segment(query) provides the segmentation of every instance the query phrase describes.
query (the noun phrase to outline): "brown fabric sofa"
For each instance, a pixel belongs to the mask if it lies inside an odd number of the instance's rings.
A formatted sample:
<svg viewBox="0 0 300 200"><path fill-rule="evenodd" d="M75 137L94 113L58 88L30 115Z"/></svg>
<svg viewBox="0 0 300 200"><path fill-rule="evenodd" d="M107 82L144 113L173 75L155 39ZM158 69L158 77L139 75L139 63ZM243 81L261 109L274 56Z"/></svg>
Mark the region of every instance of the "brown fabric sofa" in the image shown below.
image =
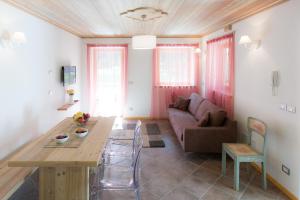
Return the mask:
<svg viewBox="0 0 300 200"><path fill-rule="evenodd" d="M169 120L172 126L181 145L185 152L191 152L214 153L220 153L222 149L222 143L232 143L236 142L237 138L237 123L231 120L226 117L226 113L223 109L218 107L202 97L198 94L194 93L190 97L190 103L188 107L188 111L184 111L174 108L168 108ZM209 111L209 119L207 125L204 127L199 127L199 120Z"/></svg>

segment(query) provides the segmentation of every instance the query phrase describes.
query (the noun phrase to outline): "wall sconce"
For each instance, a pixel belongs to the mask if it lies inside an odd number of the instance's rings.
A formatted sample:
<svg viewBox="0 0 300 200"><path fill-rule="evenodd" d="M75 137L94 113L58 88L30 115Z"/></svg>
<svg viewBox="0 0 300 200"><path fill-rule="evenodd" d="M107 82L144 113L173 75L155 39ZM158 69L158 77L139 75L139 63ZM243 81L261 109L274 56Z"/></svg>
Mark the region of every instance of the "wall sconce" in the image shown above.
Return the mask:
<svg viewBox="0 0 300 200"><path fill-rule="evenodd" d="M7 31L4 31L0 37L0 43L3 47L8 48L13 47L15 45L21 45L26 43L27 41L25 34L22 32L16 32L12 33L12 34Z"/></svg>
<svg viewBox="0 0 300 200"><path fill-rule="evenodd" d="M249 36L248 35L244 35L240 37L239 43L240 45L244 45L244 47L251 50L254 49L258 49L260 47L261 43L261 41L259 40L251 40Z"/></svg>
<svg viewBox="0 0 300 200"><path fill-rule="evenodd" d="M22 32L14 32L12 36L12 42L15 44L25 44L27 41L25 34Z"/></svg>
<svg viewBox="0 0 300 200"><path fill-rule="evenodd" d="M194 52L200 54L201 53L201 49L200 48L196 48Z"/></svg>

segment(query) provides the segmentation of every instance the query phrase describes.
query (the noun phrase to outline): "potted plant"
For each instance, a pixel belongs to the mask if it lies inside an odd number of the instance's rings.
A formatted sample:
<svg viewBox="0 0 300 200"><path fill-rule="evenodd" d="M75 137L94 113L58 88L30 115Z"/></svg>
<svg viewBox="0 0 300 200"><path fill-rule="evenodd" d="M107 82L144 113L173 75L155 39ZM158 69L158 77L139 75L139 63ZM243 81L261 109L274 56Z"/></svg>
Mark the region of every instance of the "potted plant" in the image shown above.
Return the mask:
<svg viewBox="0 0 300 200"><path fill-rule="evenodd" d="M74 89L69 89L68 88L67 93L69 96L69 103L72 104L74 103L74 96L75 92Z"/></svg>

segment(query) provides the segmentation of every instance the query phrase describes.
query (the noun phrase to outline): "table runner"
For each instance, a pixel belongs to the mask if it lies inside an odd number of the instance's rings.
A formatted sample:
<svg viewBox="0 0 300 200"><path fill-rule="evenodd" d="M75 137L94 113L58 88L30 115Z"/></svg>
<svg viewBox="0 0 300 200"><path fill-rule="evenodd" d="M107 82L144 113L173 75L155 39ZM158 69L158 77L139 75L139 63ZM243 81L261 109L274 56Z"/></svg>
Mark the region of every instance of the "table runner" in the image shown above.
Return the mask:
<svg viewBox="0 0 300 200"><path fill-rule="evenodd" d="M84 140L88 135L86 137L80 138L75 135L75 130L80 127L73 123L73 122L62 131L56 132L58 133L53 134L53 137L48 141L50 142L46 143L44 147L47 148L78 148ZM60 134L67 134L69 137L68 141L62 144L57 143L55 137ZM89 120L85 126L83 126L83 128L87 128L89 132L88 134L90 133L97 122L96 120Z"/></svg>

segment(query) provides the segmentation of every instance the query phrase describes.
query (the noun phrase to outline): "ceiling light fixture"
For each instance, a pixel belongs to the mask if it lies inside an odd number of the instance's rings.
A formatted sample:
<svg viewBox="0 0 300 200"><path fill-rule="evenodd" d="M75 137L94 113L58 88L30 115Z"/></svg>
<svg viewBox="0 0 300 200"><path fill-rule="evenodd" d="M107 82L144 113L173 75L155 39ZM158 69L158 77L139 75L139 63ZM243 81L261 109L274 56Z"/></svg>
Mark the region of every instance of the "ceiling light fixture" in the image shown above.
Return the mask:
<svg viewBox="0 0 300 200"><path fill-rule="evenodd" d="M131 19L139 21L149 21L160 18L164 16L168 15L168 13L163 11L164 10L154 8L152 7L139 7L137 8L128 10L124 12L120 13L120 15L128 18Z"/></svg>
<svg viewBox="0 0 300 200"><path fill-rule="evenodd" d="M163 11L163 10L150 7L139 7L134 9L133 9L120 13L120 15L128 18L134 20L139 21L144 23L145 22L150 21L161 18L162 17L168 15L168 13ZM155 35L143 34L139 34L141 35L136 35L132 37L132 48L135 49L154 49L156 46L156 37Z"/></svg>

